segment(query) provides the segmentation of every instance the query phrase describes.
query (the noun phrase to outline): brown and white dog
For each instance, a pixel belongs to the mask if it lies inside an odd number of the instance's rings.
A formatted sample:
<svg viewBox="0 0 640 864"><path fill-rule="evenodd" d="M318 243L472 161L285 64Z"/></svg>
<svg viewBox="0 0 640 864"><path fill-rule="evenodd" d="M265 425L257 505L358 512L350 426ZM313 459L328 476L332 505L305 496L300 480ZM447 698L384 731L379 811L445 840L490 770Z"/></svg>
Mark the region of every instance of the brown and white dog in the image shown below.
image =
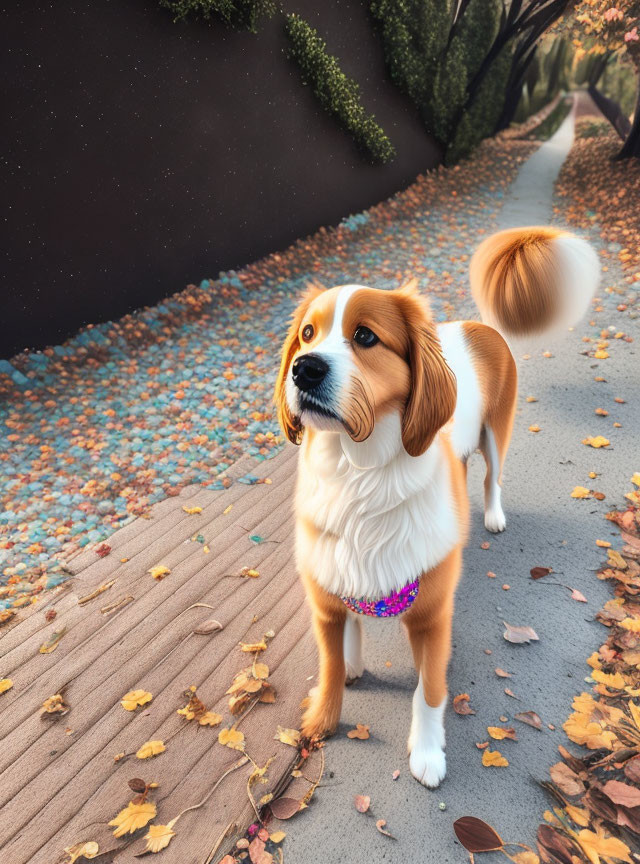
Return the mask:
<svg viewBox="0 0 640 864"><path fill-rule="evenodd" d="M444 723L453 608L467 531L466 458L479 447L486 461L485 527L495 533L506 528L501 501L501 472L511 436L517 393L516 365L507 341L575 323L586 310L600 278L597 256L584 240L554 228L536 227L504 231L485 240L473 256L470 273L473 296L486 323L466 321L435 325L414 281L394 291L347 284L326 290L311 286L297 308L284 345L275 394L280 423L289 440L301 446L295 503L297 564L307 592L319 653L319 681L302 722L302 734L313 738L332 733L339 722L345 680L363 675L362 620L342 598L363 598L374 602L418 580L417 597L402 614L419 676L408 743L411 773L424 785L435 788L445 776Z"/></svg>

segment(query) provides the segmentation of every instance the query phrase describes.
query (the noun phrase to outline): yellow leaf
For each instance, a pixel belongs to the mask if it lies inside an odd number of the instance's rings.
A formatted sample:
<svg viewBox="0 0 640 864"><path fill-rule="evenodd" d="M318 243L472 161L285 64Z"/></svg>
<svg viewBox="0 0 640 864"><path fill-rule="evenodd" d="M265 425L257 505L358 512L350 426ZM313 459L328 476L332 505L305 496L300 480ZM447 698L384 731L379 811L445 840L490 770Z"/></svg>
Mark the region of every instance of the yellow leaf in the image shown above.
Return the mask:
<svg viewBox="0 0 640 864"><path fill-rule="evenodd" d="M631 483L639 487L640 487L640 472L635 472L631 478Z"/></svg>
<svg viewBox="0 0 640 864"><path fill-rule="evenodd" d="M40 646L39 653L46 654L51 653L56 650L61 640L67 631L67 627L63 627L59 632L55 632L44 644Z"/></svg>
<svg viewBox="0 0 640 864"><path fill-rule="evenodd" d="M611 442L603 436L599 435L594 437L588 437L582 440L582 443L586 445L597 449L608 446Z"/></svg>
<svg viewBox="0 0 640 864"><path fill-rule="evenodd" d="M612 749L612 743L616 740L614 733L605 731L599 723L590 721L590 714L573 713L563 725L563 729L571 740L578 744L583 745L590 749L596 749L603 748Z"/></svg>
<svg viewBox="0 0 640 864"><path fill-rule="evenodd" d="M129 711L133 711L138 707L150 702L153 698L151 694L141 689L129 691L121 700L121 704L124 709Z"/></svg>
<svg viewBox="0 0 640 864"><path fill-rule="evenodd" d="M506 730L500 727L493 727L491 726L486 728L488 732L491 737L496 740L502 740L509 737L512 737L513 730Z"/></svg>
<svg viewBox="0 0 640 864"><path fill-rule="evenodd" d="M173 820L165 825L150 825L147 833L144 838L147 842L145 849L146 852L156 853L167 847L171 840L176 834L172 829L176 820Z"/></svg>
<svg viewBox="0 0 640 864"><path fill-rule="evenodd" d="M269 674L269 669L267 665L263 663L254 663L251 671L254 678L262 680L267 678Z"/></svg>
<svg viewBox="0 0 640 864"><path fill-rule="evenodd" d="M607 554L608 556L608 563L615 568L619 569L624 570L628 568L628 564L623 557L618 551L613 549L609 549Z"/></svg>
<svg viewBox="0 0 640 864"><path fill-rule="evenodd" d="M618 672L611 674L606 673L598 669L595 669L592 674L593 679L600 683L601 683L608 687L616 689L624 689L626 682L622 675Z"/></svg>
<svg viewBox="0 0 640 864"><path fill-rule="evenodd" d="M640 618L631 618L629 617L624 619L620 622L620 626L629 631L636 633L640 633Z"/></svg>
<svg viewBox="0 0 640 864"><path fill-rule="evenodd" d="M143 827L152 819L156 817L156 805L152 802L146 802L139 804L130 803L113 818L108 824L116 827L113 833L115 837L120 837L128 833L132 833Z"/></svg>
<svg viewBox="0 0 640 864"><path fill-rule="evenodd" d="M610 548L612 544L608 541L606 541L599 539L596 540L596 544L598 547L605 548Z"/></svg>
<svg viewBox="0 0 640 864"><path fill-rule="evenodd" d="M516 854L512 856L511 860L517 864L539 864L540 860L538 855L531 850L527 850Z"/></svg>
<svg viewBox="0 0 640 864"><path fill-rule="evenodd" d="M536 397L532 396L527 396L526 398L526 402L529 403L533 403L538 401Z"/></svg>
<svg viewBox="0 0 640 864"><path fill-rule="evenodd" d="M185 513L189 515L194 515L202 513L202 507L197 506L189 507L185 505L182 508Z"/></svg>
<svg viewBox="0 0 640 864"><path fill-rule="evenodd" d="M528 431L536 433L540 431L541 431L541 427L538 427L540 426L533 424L535 425L531 425L528 427Z"/></svg>
<svg viewBox="0 0 640 864"><path fill-rule="evenodd" d="M487 748L483 751L482 760L482 764L486 767L507 767L509 764L508 760L497 750L493 751Z"/></svg>
<svg viewBox="0 0 640 864"><path fill-rule="evenodd" d="M270 835L269 839L276 844L280 843L286 836L285 832L280 830L281 831L277 831Z"/></svg>
<svg viewBox="0 0 640 864"><path fill-rule="evenodd" d="M222 715L216 713L212 711L208 711L200 717L198 721L199 725L217 726L222 720Z"/></svg>
<svg viewBox="0 0 640 864"><path fill-rule="evenodd" d="M233 728L224 728L219 732L218 741L219 743L232 749L240 750L244 750L244 734L238 730Z"/></svg>
<svg viewBox="0 0 640 864"><path fill-rule="evenodd" d="M64 701L62 694L56 694L48 698L43 702L42 707L41 714L66 714L69 710L69 706Z"/></svg>
<svg viewBox="0 0 640 864"><path fill-rule="evenodd" d="M640 730L640 707L630 700L628 704L630 711L632 717L637 728Z"/></svg>
<svg viewBox="0 0 640 864"><path fill-rule="evenodd" d="M578 498L582 499L590 497L590 490L585 487L581 486L576 486L573 490L571 494L571 498Z"/></svg>
<svg viewBox="0 0 640 864"><path fill-rule="evenodd" d="M625 843L614 837L606 835L605 830L600 828L595 832L585 829L576 834L576 838L586 855L593 864L600 864L600 854L606 859L611 858L631 864L631 859L629 856L630 849Z"/></svg>
<svg viewBox="0 0 640 864"><path fill-rule="evenodd" d="M150 740L143 744L136 753L136 757L140 759L146 759L164 752L166 748L162 740Z"/></svg>
<svg viewBox="0 0 640 864"><path fill-rule="evenodd" d="M593 355L595 359L606 359L610 356L609 355L607 351L603 349L599 349Z"/></svg>
<svg viewBox="0 0 640 864"><path fill-rule="evenodd" d="M299 742L300 735L300 731L294 729L284 728L278 725L276 735L274 736L274 740L278 740L285 744L289 745L293 747L297 747Z"/></svg>
<svg viewBox="0 0 640 864"><path fill-rule="evenodd" d="M229 504L223 511L223 515L227 515L231 510L233 506L233 505Z"/></svg>
<svg viewBox="0 0 640 864"><path fill-rule="evenodd" d="M3 678L5 679L0 679L0 693L4 693L13 687L13 683L11 679L7 678Z"/></svg>
<svg viewBox="0 0 640 864"><path fill-rule="evenodd" d="M265 641L261 640L260 642L254 643L240 643L241 651L248 653L255 652L259 652L263 651L267 649L267 645Z"/></svg>
<svg viewBox="0 0 640 864"><path fill-rule="evenodd" d="M574 822L582 827L588 827L590 820L590 815L589 811L573 805L568 804L564 807L566 812L572 820Z"/></svg>
<svg viewBox="0 0 640 864"><path fill-rule="evenodd" d="M78 859L82 857L89 859L95 858L99 852L99 846L97 842L93 841L82 841L64 849L65 852L71 857L64 864L73 864Z"/></svg>
<svg viewBox="0 0 640 864"><path fill-rule="evenodd" d="M594 651L587 660L588 665L595 669L601 669L601 659L599 653L596 651Z"/></svg>
<svg viewBox="0 0 640 864"><path fill-rule="evenodd" d="M147 571L154 579L159 580L163 579L167 575L171 573L171 569L163 565L156 565Z"/></svg>

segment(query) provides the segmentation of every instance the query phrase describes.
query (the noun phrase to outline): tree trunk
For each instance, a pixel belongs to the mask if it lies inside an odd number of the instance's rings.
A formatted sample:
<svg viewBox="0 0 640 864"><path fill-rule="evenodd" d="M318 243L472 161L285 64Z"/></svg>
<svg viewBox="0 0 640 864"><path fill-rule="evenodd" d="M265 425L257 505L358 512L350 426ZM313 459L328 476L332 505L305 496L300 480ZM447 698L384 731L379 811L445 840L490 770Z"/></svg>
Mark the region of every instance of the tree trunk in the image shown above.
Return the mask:
<svg viewBox="0 0 640 864"><path fill-rule="evenodd" d="M620 160L633 157L640 158L640 85L638 88L638 96L636 104L633 123L630 127L625 141L620 151L616 156L616 160Z"/></svg>
<svg viewBox="0 0 640 864"><path fill-rule="evenodd" d="M614 100L608 98L596 87L590 84L588 88L589 94L598 108L614 128L624 142L631 130L631 125L627 117L625 116L620 107ZM636 110L636 116L639 111Z"/></svg>

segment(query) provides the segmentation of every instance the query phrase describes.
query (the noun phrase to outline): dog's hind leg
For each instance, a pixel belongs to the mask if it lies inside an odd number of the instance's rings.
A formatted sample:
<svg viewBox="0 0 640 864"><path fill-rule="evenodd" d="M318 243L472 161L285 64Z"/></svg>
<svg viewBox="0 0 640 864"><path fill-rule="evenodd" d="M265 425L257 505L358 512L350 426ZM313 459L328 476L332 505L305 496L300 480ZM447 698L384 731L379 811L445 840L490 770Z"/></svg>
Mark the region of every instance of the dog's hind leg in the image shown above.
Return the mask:
<svg viewBox="0 0 640 864"><path fill-rule="evenodd" d="M343 643L343 649L346 672L346 680L347 684L353 683L356 679L361 677L364 671L363 646L363 627L361 617L355 614L348 614L345 624Z"/></svg>
<svg viewBox="0 0 640 864"><path fill-rule="evenodd" d="M484 520L486 529L494 533L502 532L506 526L506 520L501 502L501 461L493 429L487 425L483 429L480 445L486 464L486 471L484 487L485 516Z"/></svg>

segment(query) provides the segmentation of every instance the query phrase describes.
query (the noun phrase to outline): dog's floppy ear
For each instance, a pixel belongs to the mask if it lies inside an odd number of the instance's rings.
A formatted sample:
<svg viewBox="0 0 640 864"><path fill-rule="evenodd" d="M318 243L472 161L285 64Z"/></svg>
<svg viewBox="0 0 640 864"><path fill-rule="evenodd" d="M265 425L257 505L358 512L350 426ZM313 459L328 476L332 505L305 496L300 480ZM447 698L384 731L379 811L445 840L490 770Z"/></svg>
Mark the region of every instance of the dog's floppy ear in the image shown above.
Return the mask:
<svg viewBox="0 0 640 864"><path fill-rule="evenodd" d="M304 294L294 313L282 350L280 370L276 381L274 399L277 409L279 423L288 440L295 444L300 444L303 430L300 419L292 414L287 403L286 392L286 382L289 369L292 359L300 347L299 335L299 329L310 304L322 292L322 288L316 284L310 284Z"/></svg>
<svg viewBox="0 0 640 864"><path fill-rule="evenodd" d="M412 279L409 283L393 292L404 319L408 341L407 356L411 377L410 390L402 418L402 439L405 450L412 456L419 456L427 450L437 433L451 418L456 406L457 389L455 375L445 361L436 329L431 318L427 301L417 292L417 280Z"/></svg>

